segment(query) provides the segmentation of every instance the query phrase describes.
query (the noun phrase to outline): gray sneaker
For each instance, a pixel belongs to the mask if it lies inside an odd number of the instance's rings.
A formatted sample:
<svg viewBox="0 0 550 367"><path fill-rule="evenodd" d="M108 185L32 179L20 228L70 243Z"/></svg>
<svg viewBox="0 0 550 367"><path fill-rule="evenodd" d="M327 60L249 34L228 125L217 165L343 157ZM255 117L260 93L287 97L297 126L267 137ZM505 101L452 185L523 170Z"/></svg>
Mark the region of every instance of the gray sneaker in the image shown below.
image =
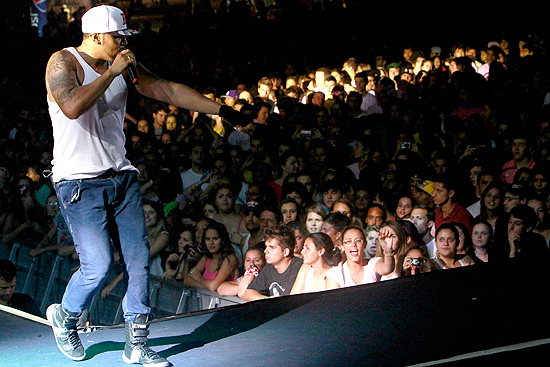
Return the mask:
<svg viewBox="0 0 550 367"><path fill-rule="evenodd" d="M148 315L137 315L135 322L127 321L125 326L126 330L126 341L123 353L123 359L125 363L132 364L139 364L150 367L168 367L173 365L169 361L159 355L147 346L147 336L149 333Z"/></svg>
<svg viewBox="0 0 550 367"><path fill-rule="evenodd" d="M76 361L84 360L85 356L85 351L77 332L77 324L79 320L79 317L70 315L64 310L60 304L52 304L47 308L46 315L51 324L54 334L57 346L62 353L69 358Z"/></svg>

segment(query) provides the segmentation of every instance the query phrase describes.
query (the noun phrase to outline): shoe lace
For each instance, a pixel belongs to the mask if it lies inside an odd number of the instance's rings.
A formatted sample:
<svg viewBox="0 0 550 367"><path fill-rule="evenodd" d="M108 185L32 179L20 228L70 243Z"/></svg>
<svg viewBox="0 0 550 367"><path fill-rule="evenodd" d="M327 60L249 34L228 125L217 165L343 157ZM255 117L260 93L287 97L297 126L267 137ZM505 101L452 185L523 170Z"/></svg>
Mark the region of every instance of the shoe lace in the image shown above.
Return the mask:
<svg viewBox="0 0 550 367"><path fill-rule="evenodd" d="M80 339L76 330L70 330L65 333L64 334L70 345L73 349L74 350L82 346L81 340Z"/></svg>
<svg viewBox="0 0 550 367"><path fill-rule="evenodd" d="M141 344L140 343L139 348L141 352L141 356L146 358L150 360L158 359L162 358L148 346L145 344Z"/></svg>

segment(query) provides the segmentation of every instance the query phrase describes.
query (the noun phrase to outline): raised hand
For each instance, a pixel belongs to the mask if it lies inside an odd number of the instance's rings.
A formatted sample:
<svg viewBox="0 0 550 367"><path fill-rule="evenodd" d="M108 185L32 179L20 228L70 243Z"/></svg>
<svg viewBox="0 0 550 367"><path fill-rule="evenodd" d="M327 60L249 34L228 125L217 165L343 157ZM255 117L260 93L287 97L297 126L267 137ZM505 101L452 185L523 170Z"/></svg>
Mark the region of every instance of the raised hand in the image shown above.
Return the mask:
<svg viewBox="0 0 550 367"><path fill-rule="evenodd" d="M379 240L380 244L385 256L391 256L395 255L395 254L398 249L398 236L388 227L384 227L380 229Z"/></svg>

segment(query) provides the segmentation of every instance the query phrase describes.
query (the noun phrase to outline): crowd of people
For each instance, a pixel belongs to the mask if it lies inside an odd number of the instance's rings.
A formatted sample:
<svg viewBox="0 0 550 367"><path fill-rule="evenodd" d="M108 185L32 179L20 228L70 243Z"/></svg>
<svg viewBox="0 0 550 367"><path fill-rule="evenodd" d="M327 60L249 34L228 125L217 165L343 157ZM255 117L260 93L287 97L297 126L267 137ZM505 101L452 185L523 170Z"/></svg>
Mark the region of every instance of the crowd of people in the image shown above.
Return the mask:
<svg viewBox="0 0 550 367"><path fill-rule="evenodd" d="M541 261L548 265L550 234L550 93L545 51L536 36L516 39L487 40L482 47L458 43L446 46L404 47L400 57L359 60L346 56L339 65L311 65L306 69L264 70L264 76L252 85L235 81L230 90L221 90L210 74L211 85L202 88L203 94L249 116L249 125L232 126L218 116L200 114L143 98L127 109L125 127L127 156L138 171L149 242L151 275L249 300L344 287L415 275L419 273L501 261ZM31 247L30 256L37 256L49 250L78 260L70 232L59 212L59 204L48 175L52 167L52 141L50 122L43 105L3 109L0 119L4 125L0 155L0 242L10 245L17 241ZM194 75L192 57L183 58L177 76ZM122 274L100 292L105 298L122 278ZM142 33L142 41L154 32L149 29Z"/></svg>

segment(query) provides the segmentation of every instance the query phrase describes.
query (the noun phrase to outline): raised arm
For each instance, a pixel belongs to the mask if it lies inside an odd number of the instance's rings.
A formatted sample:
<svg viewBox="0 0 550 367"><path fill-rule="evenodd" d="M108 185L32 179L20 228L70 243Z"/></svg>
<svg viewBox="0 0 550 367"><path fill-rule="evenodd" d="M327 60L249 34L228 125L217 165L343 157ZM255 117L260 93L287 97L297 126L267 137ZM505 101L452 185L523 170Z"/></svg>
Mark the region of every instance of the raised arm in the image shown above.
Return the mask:
<svg viewBox="0 0 550 367"><path fill-rule="evenodd" d="M49 99L54 101L58 104L65 115L71 119L76 119L92 107L105 92L115 77L121 74L127 67L129 60L119 54L116 58L111 66L101 76L91 83L86 85L81 85L78 75L80 66L73 55L68 51L62 50L53 54L48 61L46 72L46 85Z"/></svg>
<svg viewBox="0 0 550 367"><path fill-rule="evenodd" d="M398 238L396 234L388 230L388 227L383 227L380 231L379 241L383 251L383 255L380 260L376 262L375 267L375 271L380 275L387 275L393 272L395 268L395 254L399 247Z"/></svg>
<svg viewBox="0 0 550 367"><path fill-rule="evenodd" d="M219 114L221 104L205 97L200 93L186 86L186 85L165 80L155 75L145 68L142 64L138 63L137 71L140 81L136 88L140 93L148 97L183 108L209 114L215 115Z"/></svg>

